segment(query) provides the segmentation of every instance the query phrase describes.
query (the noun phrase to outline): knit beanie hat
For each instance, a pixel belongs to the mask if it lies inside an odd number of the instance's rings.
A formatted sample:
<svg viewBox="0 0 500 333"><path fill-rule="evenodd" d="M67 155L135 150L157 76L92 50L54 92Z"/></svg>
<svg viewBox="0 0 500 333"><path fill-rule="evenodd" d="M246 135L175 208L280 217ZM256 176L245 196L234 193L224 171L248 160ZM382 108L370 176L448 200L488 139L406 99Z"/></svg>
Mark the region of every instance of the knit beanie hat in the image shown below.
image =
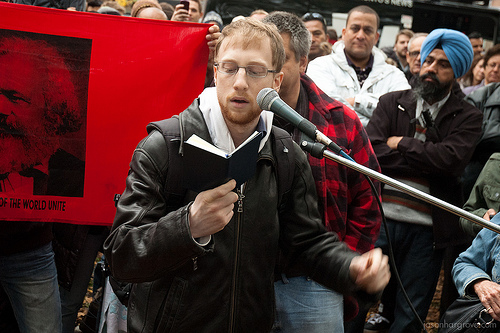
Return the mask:
<svg viewBox="0 0 500 333"><path fill-rule="evenodd" d="M223 21L220 15L214 11L209 11L204 17L202 22L204 23L215 22L219 27L220 31L222 31L223 27Z"/></svg>

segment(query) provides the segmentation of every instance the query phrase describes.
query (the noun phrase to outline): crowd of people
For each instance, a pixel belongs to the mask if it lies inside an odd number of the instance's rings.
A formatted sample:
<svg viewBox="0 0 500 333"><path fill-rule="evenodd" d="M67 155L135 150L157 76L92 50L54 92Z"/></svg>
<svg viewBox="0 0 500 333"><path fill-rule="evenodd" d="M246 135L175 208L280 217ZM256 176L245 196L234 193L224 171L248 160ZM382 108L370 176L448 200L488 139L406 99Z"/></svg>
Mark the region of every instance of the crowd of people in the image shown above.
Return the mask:
<svg viewBox="0 0 500 333"><path fill-rule="evenodd" d="M481 35L440 28L427 33L403 29L396 35L393 47L378 49L380 17L370 6L356 6L348 12L345 26L337 36L320 13L297 14L257 9L247 17L239 16L225 24L218 12L205 13L201 1L191 0L174 6L154 0L137 0L128 10L114 1L13 0L23 4L148 19L211 23L206 37L210 52L203 93L184 111L174 117L147 125L148 134L134 150L124 193L117 201L113 227L3 221L0 233L0 332L75 332L76 318L85 296L98 252L103 252L111 274L104 283L106 294L94 332L350 332L421 332L442 270L444 278L440 309L442 316L457 297L478 297L492 318L500 321L500 290L497 266L499 235L392 187L370 179L351 168L300 150L305 141L314 141L278 115L262 109L257 94L269 87L289 106L358 163L497 224L500 199L500 115L500 44L485 49ZM39 172L42 180L27 185L34 194L81 196L83 192L82 162L52 144L28 161L8 151L34 143L28 132L48 138L80 129L78 114L71 109L71 81L62 87L47 83L51 76L36 76L45 61L65 61L53 49L39 41L0 37L0 152L4 152L0 164L0 192L5 192L29 172ZM183 139L196 134L230 154L256 131L260 133L255 174L241 186L232 179L215 188L197 193L182 187L177 180L182 178ZM50 182L55 157L73 166L64 179L65 188ZM23 84L10 78L22 67L25 78L39 79L38 89L27 91ZM56 112L63 124L50 124L55 118L42 115ZM62 100L55 106L43 101L53 95ZM67 69L60 71L57 83L68 79ZM117 295L121 286L128 286L126 295ZM44 121L27 123L25 115ZM392 244L395 268L389 265ZM417 317L402 293L407 292ZM113 302L121 309L107 311ZM44 108L32 109L37 100ZM393 274L397 269L401 286ZM378 311L366 316L378 304Z"/></svg>

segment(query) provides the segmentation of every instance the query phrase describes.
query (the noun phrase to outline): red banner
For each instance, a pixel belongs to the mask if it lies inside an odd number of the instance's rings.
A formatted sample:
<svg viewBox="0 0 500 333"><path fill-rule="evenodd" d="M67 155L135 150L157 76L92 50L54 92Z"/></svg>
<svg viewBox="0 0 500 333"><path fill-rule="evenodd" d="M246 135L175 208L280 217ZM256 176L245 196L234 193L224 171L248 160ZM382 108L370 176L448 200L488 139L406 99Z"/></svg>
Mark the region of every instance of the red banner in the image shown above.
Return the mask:
<svg viewBox="0 0 500 333"><path fill-rule="evenodd" d="M135 146L146 134L145 127L149 122L164 119L185 109L202 92L207 63L208 49L205 38L209 25L192 23L151 20L92 13L75 12L12 4L0 3L0 221L44 221L108 225L112 223L115 211L113 197L123 192L129 164Z"/></svg>

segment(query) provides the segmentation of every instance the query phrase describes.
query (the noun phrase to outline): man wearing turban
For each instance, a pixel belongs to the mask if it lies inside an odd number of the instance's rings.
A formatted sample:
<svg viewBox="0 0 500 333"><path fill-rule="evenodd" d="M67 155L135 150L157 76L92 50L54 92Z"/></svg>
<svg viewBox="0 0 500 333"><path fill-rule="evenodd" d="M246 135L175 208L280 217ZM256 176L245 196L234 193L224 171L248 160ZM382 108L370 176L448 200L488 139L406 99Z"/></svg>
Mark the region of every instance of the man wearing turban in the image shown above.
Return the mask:
<svg viewBox="0 0 500 333"><path fill-rule="evenodd" d="M451 92L453 81L467 72L472 63L473 51L469 39L462 33L448 29L436 29L427 36L421 47L421 70L413 90L396 91L382 96L366 129L384 174L457 206L463 206L459 178L471 157L476 142L481 132L482 115L480 111ZM386 184L382 193L384 210L388 226L388 234L383 227L376 245L388 254L388 237L395 252L396 267L401 277L402 283L422 322L425 320L437 283L445 249L468 243L469 239L460 229L457 216L412 197ZM378 321L394 332L420 332L422 328L418 318L414 317L399 288L393 280L383 293L382 302L387 310L377 314Z"/></svg>

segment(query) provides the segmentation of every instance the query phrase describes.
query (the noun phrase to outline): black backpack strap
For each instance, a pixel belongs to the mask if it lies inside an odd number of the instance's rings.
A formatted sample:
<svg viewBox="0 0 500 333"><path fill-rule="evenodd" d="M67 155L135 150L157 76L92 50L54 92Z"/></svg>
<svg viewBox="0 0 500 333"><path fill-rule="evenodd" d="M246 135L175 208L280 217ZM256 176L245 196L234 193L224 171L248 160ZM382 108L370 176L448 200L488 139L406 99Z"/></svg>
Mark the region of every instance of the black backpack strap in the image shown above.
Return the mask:
<svg viewBox="0 0 500 333"><path fill-rule="evenodd" d="M296 152L294 148L294 143L289 133L284 130L273 125L272 131L273 151L276 159L277 169L278 186L279 204L280 208L285 204L287 196L290 192L292 188L295 170L295 157Z"/></svg>
<svg viewBox="0 0 500 333"><path fill-rule="evenodd" d="M182 185L182 178L180 175L182 168L182 146L181 144L184 140L184 134L181 128L181 121L178 116L174 116L174 117L160 121L148 124L147 128L148 132L156 130L163 134L165 140L167 151L166 153L169 159L169 165L165 180L164 194L167 202L167 211L172 211L181 207L187 191Z"/></svg>
<svg viewBox="0 0 500 333"><path fill-rule="evenodd" d="M169 159L169 165L165 179L164 195L166 200L166 208L168 212L175 210L182 206L187 191L182 187L182 177L179 176L182 166L180 144L183 137L179 118L175 116L161 121L151 123L147 125L147 129L148 133L154 130L159 131L164 137L166 145L166 155ZM117 297L123 305L128 306L128 302L132 286L132 283L127 283L119 281L109 274L109 281L112 288ZM115 196L115 203L119 200L119 196Z"/></svg>

